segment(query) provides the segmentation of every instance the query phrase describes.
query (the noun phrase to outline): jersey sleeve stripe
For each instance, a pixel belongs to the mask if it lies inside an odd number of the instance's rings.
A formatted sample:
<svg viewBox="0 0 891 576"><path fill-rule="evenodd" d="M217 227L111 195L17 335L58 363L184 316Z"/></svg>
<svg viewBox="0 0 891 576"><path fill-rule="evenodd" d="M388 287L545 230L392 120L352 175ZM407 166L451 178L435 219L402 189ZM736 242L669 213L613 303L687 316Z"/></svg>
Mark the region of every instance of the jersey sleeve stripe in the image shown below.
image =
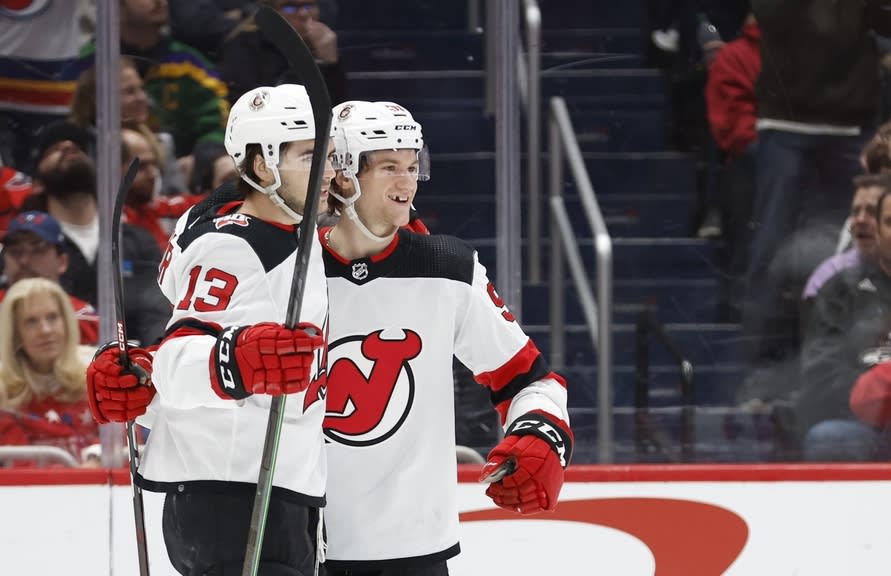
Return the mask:
<svg viewBox="0 0 891 576"><path fill-rule="evenodd" d="M501 417L502 425L506 420L506 416L512 400L520 391L532 383L550 377L566 389L565 380L551 370L532 340L530 339L523 348L519 351L507 362L496 370L479 374L474 377L478 383L490 389L490 399Z"/></svg>
<svg viewBox="0 0 891 576"><path fill-rule="evenodd" d="M494 404L513 397L517 392L530 383L544 378L551 377L558 381L565 388L565 379L551 372L549 366L532 340L530 339L512 358L495 370L475 375L475 381L491 390Z"/></svg>
<svg viewBox="0 0 891 576"><path fill-rule="evenodd" d="M552 379L565 389L566 385L565 379L554 372L551 371L540 377L536 378L530 378L518 384L514 390L510 385L498 393L491 393L491 401L496 410L499 415L502 426L506 424L509 411L514 397L523 389L533 382L548 379ZM511 390L509 395L504 392ZM542 358L541 362L544 362Z"/></svg>
<svg viewBox="0 0 891 576"><path fill-rule="evenodd" d="M496 393L511 385L516 378L529 373L541 357L540 353L532 340L528 339L525 345L511 358L497 369L475 375L476 381Z"/></svg>

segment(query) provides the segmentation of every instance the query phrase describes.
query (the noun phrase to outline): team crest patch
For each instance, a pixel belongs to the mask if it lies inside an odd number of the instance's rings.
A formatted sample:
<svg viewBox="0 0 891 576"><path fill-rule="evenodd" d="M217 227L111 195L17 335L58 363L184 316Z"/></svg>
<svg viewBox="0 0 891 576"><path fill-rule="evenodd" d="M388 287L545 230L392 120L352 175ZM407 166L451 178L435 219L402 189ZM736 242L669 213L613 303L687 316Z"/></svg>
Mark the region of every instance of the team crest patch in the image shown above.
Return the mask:
<svg viewBox="0 0 891 576"><path fill-rule="evenodd" d="M249 219L247 215L239 213L227 215L214 219L215 228L218 230L225 226L234 224L238 226L245 227L249 226Z"/></svg>
<svg viewBox="0 0 891 576"><path fill-rule="evenodd" d="M264 90L255 93L249 104L249 108L254 111L256 111L264 107L267 102L269 98L269 92Z"/></svg>
<svg viewBox="0 0 891 576"><path fill-rule="evenodd" d="M344 106L341 110L338 115L339 120L344 120L348 118L350 116L353 106L349 104Z"/></svg>
<svg viewBox="0 0 891 576"><path fill-rule="evenodd" d="M367 278L369 273L367 263L362 262L352 264L352 275L354 279L359 280L363 280Z"/></svg>

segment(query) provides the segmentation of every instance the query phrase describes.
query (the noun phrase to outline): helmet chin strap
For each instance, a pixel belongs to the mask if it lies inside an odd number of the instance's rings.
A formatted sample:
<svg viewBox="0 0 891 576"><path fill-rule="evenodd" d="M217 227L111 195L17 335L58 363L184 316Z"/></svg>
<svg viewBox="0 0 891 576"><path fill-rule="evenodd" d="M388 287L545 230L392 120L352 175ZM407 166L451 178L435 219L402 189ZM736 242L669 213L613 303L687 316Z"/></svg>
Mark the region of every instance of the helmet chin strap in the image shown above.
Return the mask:
<svg viewBox="0 0 891 576"><path fill-rule="evenodd" d="M347 216L368 239L380 243L385 243L391 240L395 234L395 231L387 236L379 236L373 233L362 221L355 208L355 203L361 195L361 189L357 178L352 175L348 175L354 186L356 193L352 196L347 198L329 189L329 194L338 200L343 204L342 212Z"/></svg>
<svg viewBox="0 0 891 576"><path fill-rule="evenodd" d="M274 177L274 181L270 186L264 187L250 179L245 174L241 174L241 178L249 184L250 186L269 197L272 202L284 213L298 223L302 222L302 215L291 209L277 191L281 184L281 179L279 169L273 164L267 161L267 167L269 167L273 173Z"/></svg>

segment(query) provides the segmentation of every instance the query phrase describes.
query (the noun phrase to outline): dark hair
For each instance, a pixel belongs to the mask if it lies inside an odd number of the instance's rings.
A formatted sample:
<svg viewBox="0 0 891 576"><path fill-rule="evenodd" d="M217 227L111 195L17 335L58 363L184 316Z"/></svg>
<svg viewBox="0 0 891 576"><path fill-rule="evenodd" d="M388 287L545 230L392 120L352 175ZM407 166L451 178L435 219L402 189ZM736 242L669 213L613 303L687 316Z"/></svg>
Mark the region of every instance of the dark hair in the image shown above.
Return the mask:
<svg viewBox="0 0 891 576"><path fill-rule="evenodd" d="M878 135L867 143L862 152L863 159L867 173L872 174L879 174L887 171L891 171L891 147L888 140Z"/></svg>
<svg viewBox="0 0 891 576"><path fill-rule="evenodd" d="M244 157L237 167L239 174L247 177L259 184L259 178L255 172L253 167L256 156L262 156L262 147L258 144L247 144ZM241 178L238 178L237 187L242 194L246 195L250 192L257 190ZM291 142L284 142L280 144L279 153L279 160L283 156L288 146Z"/></svg>
<svg viewBox="0 0 891 576"><path fill-rule="evenodd" d="M94 65L82 72L76 83L70 106L68 119L72 124L85 129L96 125L97 88L96 90L97 79L96 65ZM139 74L138 68L133 60L121 54L119 62L120 71L128 69L133 69ZM115 86L119 85L116 81Z"/></svg>
<svg viewBox="0 0 891 576"><path fill-rule="evenodd" d="M891 195L891 191L886 190L882 194L879 199L877 204L876 213L877 224L880 228L882 225L882 212L883 206L887 198Z"/></svg>
<svg viewBox="0 0 891 576"><path fill-rule="evenodd" d="M868 174L859 175L853 178L853 183L855 190L874 187L881 188L884 193L891 192L891 174L878 174L870 173Z"/></svg>
<svg viewBox="0 0 891 576"><path fill-rule="evenodd" d="M228 155L224 145L217 142L202 142L197 145L193 151L195 160L191 179L188 186L190 191L195 194L211 191L214 177L214 164L220 158Z"/></svg>

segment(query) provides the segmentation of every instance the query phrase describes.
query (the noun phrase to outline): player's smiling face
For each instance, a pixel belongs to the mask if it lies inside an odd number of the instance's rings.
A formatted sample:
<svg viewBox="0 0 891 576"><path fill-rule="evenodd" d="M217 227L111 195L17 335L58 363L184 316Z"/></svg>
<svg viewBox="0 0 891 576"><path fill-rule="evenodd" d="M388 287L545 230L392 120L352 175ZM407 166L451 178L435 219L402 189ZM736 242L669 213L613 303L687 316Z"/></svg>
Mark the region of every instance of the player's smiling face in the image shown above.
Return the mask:
<svg viewBox="0 0 891 576"><path fill-rule="evenodd" d="M314 148L314 141L300 141L290 143L282 153L278 167L281 179L281 185L278 192L295 211L303 213L312 162L312 156ZM329 141L322 180L320 194L320 204L324 205L327 201L328 189L329 184L334 175L334 171L328 158L333 150L333 142Z"/></svg>
<svg viewBox="0 0 891 576"><path fill-rule="evenodd" d="M392 233L392 228L402 226L408 223L411 204L417 191L419 167L417 151L412 149L375 151L368 155L368 162L359 175L358 179L361 189L361 195L356 205L362 219L372 230L382 231L388 227Z"/></svg>

